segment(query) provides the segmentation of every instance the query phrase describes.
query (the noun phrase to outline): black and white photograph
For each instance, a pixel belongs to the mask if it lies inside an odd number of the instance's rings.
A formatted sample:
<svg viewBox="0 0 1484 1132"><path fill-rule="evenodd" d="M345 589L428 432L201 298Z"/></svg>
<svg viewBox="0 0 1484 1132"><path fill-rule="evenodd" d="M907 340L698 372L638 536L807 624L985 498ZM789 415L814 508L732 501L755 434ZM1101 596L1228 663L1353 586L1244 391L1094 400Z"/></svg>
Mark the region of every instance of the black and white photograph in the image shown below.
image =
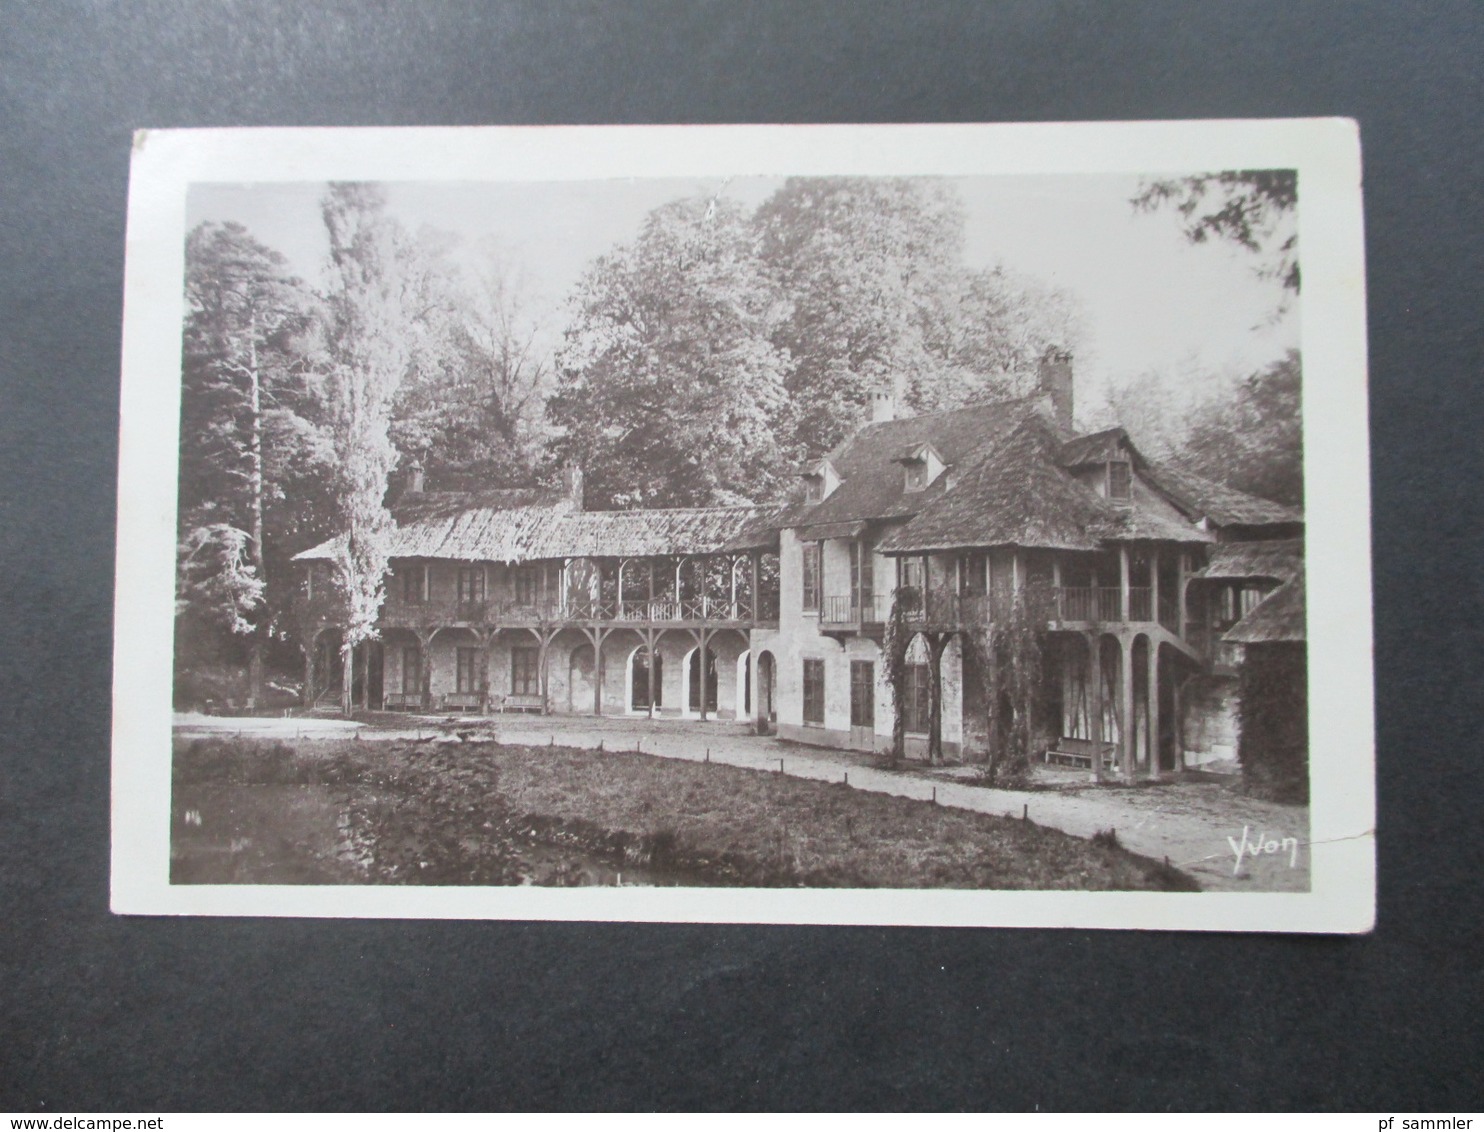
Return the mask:
<svg viewBox="0 0 1484 1132"><path fill-rule="evenodd" d="M127 912L1062 925L1277 931L1367 931L1374 901L1364 329L1358 145L1349 123L1298 122L1009 127L807 127L406 131L175 131L136 136L128 254L115 703L114 906Z"/></svg>

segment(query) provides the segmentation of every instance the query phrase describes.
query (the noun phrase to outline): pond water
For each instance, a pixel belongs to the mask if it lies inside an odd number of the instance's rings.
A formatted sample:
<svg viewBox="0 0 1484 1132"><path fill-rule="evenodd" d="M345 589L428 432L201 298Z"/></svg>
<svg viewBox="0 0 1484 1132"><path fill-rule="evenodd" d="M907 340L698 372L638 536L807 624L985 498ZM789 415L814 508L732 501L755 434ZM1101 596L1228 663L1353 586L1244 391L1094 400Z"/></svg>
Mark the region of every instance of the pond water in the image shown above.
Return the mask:
<svg viewBox="0 0 1484 1132"><path fill-rule="evenodd" d="M366 800L366 794L348 786L244 784L177 784L172 801L171 846L171 884L375 884L364 849L351 837L349 812L354 802ZM615 863L606 857L571 846L531 841L519 845L516 865L526 884L572 886L694 886L707 884L705 880L663 869Z"/></svg>

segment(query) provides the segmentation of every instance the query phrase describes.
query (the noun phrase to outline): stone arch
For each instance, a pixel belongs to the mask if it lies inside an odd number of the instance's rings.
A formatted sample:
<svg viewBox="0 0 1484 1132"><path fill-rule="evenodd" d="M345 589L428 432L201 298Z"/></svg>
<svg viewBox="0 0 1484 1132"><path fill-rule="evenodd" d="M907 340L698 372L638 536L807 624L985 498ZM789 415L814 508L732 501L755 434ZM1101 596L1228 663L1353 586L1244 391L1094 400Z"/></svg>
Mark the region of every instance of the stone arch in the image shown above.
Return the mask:
<svg viewBox="0 0 1484 1132"><path fill-rule="evenodd" d="M776 704L775 699L777 671L775 658L771 651L764 649L758 652L756 664L757 671L756 704L756 714L761 730L766 733L771 731L776 720Z"/></svg>
<svg viewBox="0 0 1484 1132"><path fill-rule="evenodd" d="M735 695L736 715L738 719L749 718L753 715L751 649L742 650L737 659L736 670L736 691Z"/></svg>
<svg viewBox="0 0 1484 1132"><path fill-rule="evenodd" d="M685 652L682 664L682 701L680 707L683 715L700 715L703 691L705 696L705 707L708 714L714 713L717 707L718 681L715 652L708 646L703 655L700 647L696 646Z"/></svg>
<svg viewBox="0 0 1484 1132"><path fill-rule="evenodd" d="M628 653L625 663L624 703L626 712L644 714L660 710L663 706L663 681L664 665L663 654L656 644L652 654L648 645L641 642Z"/></svg>
<svg viewBox="0 0 1484 1132"><path fill-rule="evenodd" d="M574 646L569 653L567 669L567 709L570 713L577 714L589 712L593 701L594 691L593 682L596 678L595 652L591 643L585 642Z"/></svg>

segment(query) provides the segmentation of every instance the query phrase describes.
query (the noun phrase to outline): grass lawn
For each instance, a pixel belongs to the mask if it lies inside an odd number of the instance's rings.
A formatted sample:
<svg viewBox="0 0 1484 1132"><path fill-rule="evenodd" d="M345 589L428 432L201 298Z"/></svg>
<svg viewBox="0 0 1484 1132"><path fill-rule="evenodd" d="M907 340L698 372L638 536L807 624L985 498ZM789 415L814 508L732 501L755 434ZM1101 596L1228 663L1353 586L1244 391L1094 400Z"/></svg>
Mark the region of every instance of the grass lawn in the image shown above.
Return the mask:
<svg viewBox="0 0 1484 1132"><path fill-rule="evenodd" d="M581 860L605 859L631 876L648 870L673 882L746 886L1136 890L1194 890L1192 879L1104 840L1088 841L1027 822L776 774L722 765L671 760L630 752L605 752L554 746L305 740L288 743L235 739L178 740L175 751L177 803L203 789L325 785L342 791L341 859L355 862L360 883L564 884L596 882ZM553 852L566 849L573 861L553 863ZM178 879L210 879L185 869ZM323 814L326 808L305 806L305 815Z"/></svg>

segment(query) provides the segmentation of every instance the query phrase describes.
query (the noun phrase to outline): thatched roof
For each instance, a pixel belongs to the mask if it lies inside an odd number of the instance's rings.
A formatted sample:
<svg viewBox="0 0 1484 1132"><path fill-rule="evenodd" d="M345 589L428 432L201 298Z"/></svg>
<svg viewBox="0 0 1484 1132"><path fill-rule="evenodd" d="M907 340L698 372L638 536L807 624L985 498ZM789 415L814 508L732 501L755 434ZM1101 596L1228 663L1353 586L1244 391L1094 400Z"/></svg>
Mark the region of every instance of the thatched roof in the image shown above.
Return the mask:
<svg viewBox="0 0 1484 1132"><path fill-rule="evenodd" d="M472 508L410 517L400 509L389 557L476 561L514 562L575 557L636 557L716 553L731 548L756 521L760 513L757 507L724 507L595 512L578 512L563 504L504 508ZM334 554L339 540L331 540L296 556L299 560L330 559Z"/></svg>
<svg viewBox="0 0 1484 1132"><path fill-rule="evenodd" d="M1198 475L1174 464L1161 463L1148 465L1145 473L1177 503L1194 515L1207 517L1219 526L1266 526L1302 523L1303 517L1301 510L1258 497Z"/></svg>
<svg viewBox="0 0 1484 1132"><path fill-rule="evenodd" d="M1301 642L1306 640L1306 610L1304 573L1301 565L1297 574L1269 595L1223 636L1226 641L1248 645L1285 642Z"/></svg>
<svg viewBox="0 0 1484 1132"><path fill-rule="evenodd" d="M1207 565L1193 576L1200 578L1213 579L1233 579L1266 578L1286 582L1297 576L1302 571L1304 548L1302 539L1283 539L1225 543L1212 547Z"/></svg>

